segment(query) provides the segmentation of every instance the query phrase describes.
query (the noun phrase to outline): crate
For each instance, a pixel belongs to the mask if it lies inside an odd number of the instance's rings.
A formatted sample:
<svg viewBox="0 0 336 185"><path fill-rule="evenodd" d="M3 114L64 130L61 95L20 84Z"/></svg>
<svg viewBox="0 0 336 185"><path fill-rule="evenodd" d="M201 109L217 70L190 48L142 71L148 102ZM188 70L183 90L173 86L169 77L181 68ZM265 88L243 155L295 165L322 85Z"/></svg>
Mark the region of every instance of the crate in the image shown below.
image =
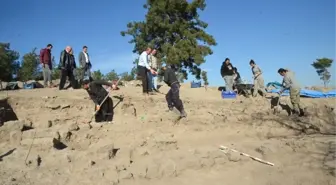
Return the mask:
<svg viewBox="0 0 336 185"><path fill-rule="evenodd" d="M191 82L191 88L200 88L201 86L201 82Z"/></svg>
<svg viewBox="0 0 336 185"><path fill-rule="evenodd" d="M223 99L235 99L237 95L235 92L222 91L221 95Z"/></svg>

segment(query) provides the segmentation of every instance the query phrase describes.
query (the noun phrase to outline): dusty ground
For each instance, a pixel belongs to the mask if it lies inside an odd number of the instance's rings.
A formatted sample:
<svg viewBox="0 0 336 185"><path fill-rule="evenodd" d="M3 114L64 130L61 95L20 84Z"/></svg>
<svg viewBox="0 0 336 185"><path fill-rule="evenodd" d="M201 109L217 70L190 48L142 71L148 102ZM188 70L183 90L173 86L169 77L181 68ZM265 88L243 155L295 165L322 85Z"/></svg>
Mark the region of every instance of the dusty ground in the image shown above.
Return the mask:
<svg viewBox="0 0 336 185"><path fill-rule="evenodd" d="M223 100L220 96L220 92L214 89L191 89L183 85L181 92L181 96L189 117L174 124L175 119L179 116L176 112L166 112L166 105L164 95L160 94L146 98L141 95L141 88L128 86L114 92L115 116L113 124L102 124L92 123L91 130L87 124L93 112L93 104L84 90L74 90L60 91L53 89L20 90L8 92L8 100L20 121L8 121L0 129L0 185L7 185L110 185L114 184L165 185L177 184L210 185L329 185L335 184L335 99L302 99L308 113L306 117L298 119L288 118L284 109L279 115L272 115L270 100L238 98L237 100ZM218 149L221 144L274 163L276 166L269 166L231 152L224 153ZM162 87L161 92L167 92L168 87ZM7 92L0 92L2 97L7 97ZM287 102L288 98L282 98L283 104ZM28 152L33 140L32 149ZM120 99L121 94L124 98Z"/></svg>

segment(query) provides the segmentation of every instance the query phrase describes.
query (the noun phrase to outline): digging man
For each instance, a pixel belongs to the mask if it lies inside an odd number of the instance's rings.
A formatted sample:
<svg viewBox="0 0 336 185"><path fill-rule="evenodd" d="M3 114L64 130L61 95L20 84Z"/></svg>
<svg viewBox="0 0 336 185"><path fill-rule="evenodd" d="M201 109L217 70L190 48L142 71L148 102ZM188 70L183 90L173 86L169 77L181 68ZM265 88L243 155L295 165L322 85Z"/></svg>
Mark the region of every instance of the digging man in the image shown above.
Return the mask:
<svg viewBox="0 0 336 185"><path fill-rule="evenodd" d="M90 97L93 101L95 104L95 111L98 111L95 115L95 121L98 122L112 122L114 113L113 108L113 102L111 98L107 97L105 101L103 103L104 98L109 95L107 91L104 89L103 84L112 88L111 90L113 90L117 89L116 85L109 83L105 81L101 80L99 80L91 81L87 79L83 81L83 87L88 93Z"/></svg>
<svg viewBox="0 0 336 185"><path fill-rule="evenodd" d="M280 97L281 95L285 90L289 89L290 99L292 106L292 113L293 111L294 115L303 116L304 114L304 113L300 105L300 86L297 80L296 79L295 80L294 73L285 69L281 68L278 71L278 72L282 77L283 75L283 84L282 82L283 87L280 91L279 93Z"/></svg>
<svg viewBox="0 0 336 185"><path fill-rule="evenodd" d="M180 89L180 85L175 74L174 70L165 66L161 68L161 72L160 74L164 76L164 80L163 80L169 87L170 85L170 89L166 95L166 99L168 106L169 110L172 111L174 106L180 113L180 117L182 118L187 116L186 112L184 111L184 107L179 94Z"/></svg>

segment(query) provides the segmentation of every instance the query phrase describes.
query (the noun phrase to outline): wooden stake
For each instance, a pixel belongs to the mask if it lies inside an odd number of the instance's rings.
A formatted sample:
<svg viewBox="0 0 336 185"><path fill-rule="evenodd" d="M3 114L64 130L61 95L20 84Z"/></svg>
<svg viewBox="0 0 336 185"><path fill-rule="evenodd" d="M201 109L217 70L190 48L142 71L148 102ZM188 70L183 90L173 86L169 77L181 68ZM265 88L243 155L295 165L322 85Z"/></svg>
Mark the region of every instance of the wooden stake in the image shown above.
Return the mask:
<svg viewBox="0 0 336 185"><path fill-rule="evenodd" d="M225 153L225 150L229 150L233 152L239 153L239 154L250 158L254 160L262 163L265 164L272 166L276 165L275 164L261 159L250 155L236 150L234 149L229 148L225 146L220 146L219 150L220 148L220 150Z"/></svg>
<svg viewBox="0 0 336 185"><path fill-rule="evenodd" d="M31 145L30 146L29 150L25 159L25 164L28 165L27 162L28 157L32 148L33 144L36 134L36 129L34 133L34 134Z"/></svg>

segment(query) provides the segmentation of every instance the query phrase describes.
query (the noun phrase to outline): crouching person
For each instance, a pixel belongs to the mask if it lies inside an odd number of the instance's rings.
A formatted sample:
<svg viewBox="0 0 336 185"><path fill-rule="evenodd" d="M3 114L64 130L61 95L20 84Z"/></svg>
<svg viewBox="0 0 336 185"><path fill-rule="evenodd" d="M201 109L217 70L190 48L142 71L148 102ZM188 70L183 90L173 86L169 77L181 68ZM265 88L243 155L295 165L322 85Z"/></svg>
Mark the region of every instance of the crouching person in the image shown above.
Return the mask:
<svg viewBox="0 0 336 185"><path fill-rule="evenodd" d="M304 114L304 112L300 104L300 91L301 89L298 81L297 81L293 72L282 68L281 67L278 71L278 72L283 78L283 84L282 82L283 88L280 90L279 95L280 95L286 90L288 89L289 90L290 98L291 103L293 107L292 108L292 113L294 113L294 115L303 116Z"/></svg>
<svg viewBox="0 0 336 185"><path fill-rule="evenodd" d="M95 121L98 122L112 122L114 113L113 108L113 102L111 98L107 97L105 101L103 103L103 101L107 95L108 96L108 92L104 89L103 85L105 85L111 87L112 89L116 89L116 85L107 82L102 80L98 80L92 81L88 80L84 80L83 83L83 87L88 93L90 97L93 101L95 104L95 111L97 111L96 115L95 116Z"/></svg>
<svg viewBox="0 0 336 185"><path fill-rule="evenodd" d="M180 85L175 74L174 70L165 66L166 67L162 67L161 72L160 74L163 75L164 79L163 81L170 87L170 89L166 95L166 99L168 106L169 110L173 110L174 106L180 113L181 118L182 117L186 117L187 115L185 111L184 112L184 107L179 94L180 89Z"/></svg>

